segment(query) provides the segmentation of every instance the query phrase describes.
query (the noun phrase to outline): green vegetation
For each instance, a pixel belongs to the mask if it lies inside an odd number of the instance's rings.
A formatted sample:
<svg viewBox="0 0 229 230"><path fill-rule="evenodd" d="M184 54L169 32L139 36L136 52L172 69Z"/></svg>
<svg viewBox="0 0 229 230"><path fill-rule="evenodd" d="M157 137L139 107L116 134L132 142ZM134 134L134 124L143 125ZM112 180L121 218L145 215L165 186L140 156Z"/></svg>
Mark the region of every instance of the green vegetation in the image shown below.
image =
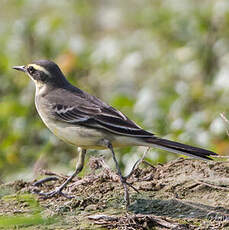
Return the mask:
<svg viewBox="0 0 229 230"><path fill-rule="evenodd" d="M0 215L0 228L7 228L7 229L11 228L22 227L26 227L36 225L47 225L51 224L55 222L55 218L51 217L45 218L47 217L42 216L43 207L42 209L39 205L39 204L33 195L27 194L18 194L16 195L4 196L2 200L3 205L5 203L11 204L7 207L11 206L11 210L8 210L8 215ZM6 206L2 206L2 208L6 210Z"/></svg>
<svg viewBox="0 0 229 230"><path fill-rule="evenodd" d="M22 65L37 59L50 59L55 61L59 64L70 81L75 85L99 97L122 111L144 128L155 133L160 136L211 149L222 154L228 154L229 145L223 121L219 115L223 111L228 118L229 112L228 102L229 94L229 44L229 6L227 0L176 1L149 1L145 0L139 1L50 1L2 0L0 12L0 77L1 81L0 88L0 182L6 182L16 178L31 178L34 173L37 178L37 168L49 168L56 171L65 173L69 172L69 168L74 169L76 149L60 141L49 132L38 116L33 102L34 94L33 84L28 77L11 69L12 65ZM121 164L127 172L129 168L144 150L143 148L128 148L118 150ZM148 160L154 163L168 161L176 156L153 149L148 153ZM111 153L104 151L108 163L112 163ZM34 221L43 221L36 216ZM90 154L98 153L93 149Z"/></svg>

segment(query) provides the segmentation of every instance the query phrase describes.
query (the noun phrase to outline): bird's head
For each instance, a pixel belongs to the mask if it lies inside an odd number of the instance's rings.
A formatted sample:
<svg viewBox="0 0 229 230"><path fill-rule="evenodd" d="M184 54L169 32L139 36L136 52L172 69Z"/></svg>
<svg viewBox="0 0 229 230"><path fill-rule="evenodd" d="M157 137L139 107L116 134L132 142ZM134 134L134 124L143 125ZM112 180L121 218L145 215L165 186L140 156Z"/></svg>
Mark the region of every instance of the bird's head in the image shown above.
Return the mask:
<svg viewBox="0 0 229 230"><path fill-rule="evenodd" d="M49 86L57 85L61 87L62 86L67 83L67 81L64 76L57 64L51 61L45 60L38 60L29 64L21 66L14 66L13 69L24 72L35 82L36 87L42 88L44 85Z"/></svg>

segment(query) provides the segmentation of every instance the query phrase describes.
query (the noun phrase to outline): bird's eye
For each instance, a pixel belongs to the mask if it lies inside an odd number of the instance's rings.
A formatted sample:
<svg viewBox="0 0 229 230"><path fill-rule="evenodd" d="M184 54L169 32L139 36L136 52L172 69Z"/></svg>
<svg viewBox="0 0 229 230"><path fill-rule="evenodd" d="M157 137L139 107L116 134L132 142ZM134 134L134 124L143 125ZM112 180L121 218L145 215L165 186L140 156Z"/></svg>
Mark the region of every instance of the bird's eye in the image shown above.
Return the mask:
<svg viewBox="0 0 229 230"><path fill-rule="evenodd" d="M36 71L34 67L30 66L29 65L28 69L27 69L30 74L32 74Z"/></svg>

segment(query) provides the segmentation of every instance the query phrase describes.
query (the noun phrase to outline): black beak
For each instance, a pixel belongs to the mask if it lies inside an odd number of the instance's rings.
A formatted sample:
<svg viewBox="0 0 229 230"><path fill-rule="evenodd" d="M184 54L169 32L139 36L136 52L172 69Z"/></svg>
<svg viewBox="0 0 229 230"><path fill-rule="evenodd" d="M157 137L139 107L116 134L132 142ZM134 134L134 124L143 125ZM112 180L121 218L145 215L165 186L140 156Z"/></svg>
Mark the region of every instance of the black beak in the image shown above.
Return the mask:
<svg viewBox="0 0 229 230"><path fill-rule="evenodd" d="M13 66L12 68L19 71L26 72L26 66Z"/></svg>

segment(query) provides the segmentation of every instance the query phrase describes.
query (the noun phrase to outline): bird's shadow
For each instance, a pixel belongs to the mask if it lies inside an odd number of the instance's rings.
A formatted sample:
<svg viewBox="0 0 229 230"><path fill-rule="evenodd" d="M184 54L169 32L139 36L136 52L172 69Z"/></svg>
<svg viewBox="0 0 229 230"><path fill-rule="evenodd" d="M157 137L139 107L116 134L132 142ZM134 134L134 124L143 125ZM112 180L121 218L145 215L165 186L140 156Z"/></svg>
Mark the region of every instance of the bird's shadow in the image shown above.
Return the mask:
<svg viewBox="0 0 229 230"><path fill-rule="evenodd" d="M136 214L152 214L158 216L164 216L174 218L179 218L188 219L192 218L201 219L205 219L219 221L229 221L229 209L225 209L224 207L215 207L192 202L175 199L164 200L156 199L151 200L147 199L138 199L135 203L131 204L128 209L132 212Z"/></svg>

